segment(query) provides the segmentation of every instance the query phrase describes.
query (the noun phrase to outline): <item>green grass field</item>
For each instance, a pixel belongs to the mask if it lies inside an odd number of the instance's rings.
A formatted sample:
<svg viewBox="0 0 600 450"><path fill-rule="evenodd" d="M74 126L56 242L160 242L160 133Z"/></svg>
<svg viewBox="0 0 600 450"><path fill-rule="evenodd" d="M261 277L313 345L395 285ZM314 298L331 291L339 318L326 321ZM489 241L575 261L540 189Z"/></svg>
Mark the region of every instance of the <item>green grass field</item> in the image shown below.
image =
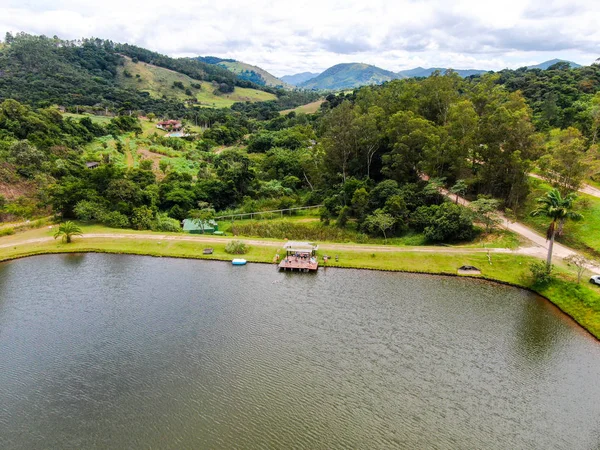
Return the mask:
<svg viewBox="0 0 600 450"><path fill-rule="evenodd" d="M292 112L309 114L316 113L319 109L321 105L325 100L321 99L314 102L309 103L295 108L281 111L282 116L289 113Z"/></svg>
<svg viewBox="0 0 600 450"><path fill-rule="evenodd" d="M575 204L575 210L584 215L584 220L580 222L567 222L564 229L564 234L556 240L568 246L585 252L595 257L600 257L600 199L595 197L584 194L578 194L578 198ZM522 222L530 226L544 235L550 221L543 217L531 217L529 213L536 207L536 199L542 196L551 189L551 186L541 180L534 179L530 179L532 190L524 207L524 212L520 218Z"/></svg>
<svg viewBox="0 0 600 450"><path fill-rule="evenodd" d="M88 117L93 121L91 122L97 123L103 125L105 125L109 123L112 117L108 116L104 116L88 114L63 113L63 117L68 118L70 118L78 120L83 118Z"/></svg>
<svg viewBox="0 0 600 450"><path fill-rule="evenodd" d="M166 97L183 101L191 97L185 94L185 89L190 89L193 95L202 106L223 108L230 107L233 103L246 101L255 102L271 100L275 100L276 96L266 92L253 89L236 87L234 93L214 95L215 86L209 82L195 80L183 74L167 69L142 62L134 63L127 57L125 65L119 69L118 78L118 83L125 88L146 91L154 98ZM173 82L180 82L184 84L184 89L173 87ZM201 84L201 89L194 88L191 84ZM127 70L131 77L124 76Z"/></svg>

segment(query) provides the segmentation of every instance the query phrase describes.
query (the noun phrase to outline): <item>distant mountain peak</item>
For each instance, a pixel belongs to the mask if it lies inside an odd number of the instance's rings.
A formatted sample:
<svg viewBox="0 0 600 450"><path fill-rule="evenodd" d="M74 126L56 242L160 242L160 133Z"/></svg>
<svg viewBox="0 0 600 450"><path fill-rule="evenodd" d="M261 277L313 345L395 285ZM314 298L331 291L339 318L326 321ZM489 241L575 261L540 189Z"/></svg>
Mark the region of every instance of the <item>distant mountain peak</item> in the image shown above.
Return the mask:
<svg viewBox="0 0 600 450"><path fill-rule="evenodd" d="M556 58L541 63L536 65L528 66L527 65L527 69L539 69L546 70L550 67L557 63L563 62L569 64L570 68L578 68L582 66L572 61L570 61Z"/></svg>
<svg viewBox="0 0 600 450"><path fill-rule="evenodd" d="M316 77L302 83L298 86L306 89L323 90L334 90L349 89L365 85L374 84L378 84L395 79L403 78L403 76L387 70L371 65L363 63L341 63L331 67Z"/></svg>
<svg viewBox="0 0 600 450"><path fill-rule="evenodd" d="M280 77L281 80L291 85L296 86L300 84L308 81L318 76L320 73L316 72L316 73L311 72L303 72L291 75L287 75Z"/></svg>

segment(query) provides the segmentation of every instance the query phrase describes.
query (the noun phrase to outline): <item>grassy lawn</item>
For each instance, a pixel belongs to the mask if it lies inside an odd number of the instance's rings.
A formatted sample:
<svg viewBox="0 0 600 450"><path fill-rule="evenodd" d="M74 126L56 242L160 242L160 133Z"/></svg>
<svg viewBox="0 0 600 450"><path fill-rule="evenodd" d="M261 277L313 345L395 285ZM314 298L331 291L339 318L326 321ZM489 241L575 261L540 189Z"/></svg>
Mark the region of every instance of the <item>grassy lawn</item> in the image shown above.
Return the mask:
<svg viewBox="0 0 600 450"><path fill-rule="evenodd" d="M321 105L325 100L321 99L314 102L309 103L292 109L288 109L280 112L283 115L287 114L293 111L297 113L303 113L307 114L314 113L318 111Z"/></svg>
<svg viewBox="0 0 600 450"><path fill-rule="evenodd" d="M377 251L357 245L354 249L340 249L324 242L320 248L319 255L338 256L339 260L332 259L326 265L331 266L353 268L445 274L456 274L456 269L463 264L473 265L481 269L483 278L504 282L532 289L547 297L594 335L600 339L600 289L585 282L578 286L574 281L576 276L569 268L558 266L556 279L545 286L534 286L528 267L534 258L513 254L491 254L491 263L485 253L472 253L467 249L462 253L426 253L417 251ZM60 240L34 241L38 239L51 236L54 230L47 227L0 238L0 245L7 245L0 249L0 261L20 257L46 253L89 252L121 253L158 256L230 260L234 257L224 251L225 243L211 242L201 236L189 241L168 240L169 234L159 240L136 239L135 235L152 233L147 231L115 230L100 226L83 226L83 233L108 233L126 235L122 238L74 238L73 244L64 244ZM243 257L249 261L271 263L276 252L280 249L277 241L265 240L259 244L251 244L249 252ZM210 246L215 252L211 255L202 255L202 249ZM34 240L25 244L18 244L25 240Z"/></svg>
<svg viewBox="0 0 600 450"><path fill-rule="evenodd" d="M579 194L578 198L575 204L575 210L583 214L584 220L580 222L567 222L564 229L564 234L556 240L568 246L582 251L596 258L600 256L600 199L595 197L584 194ZM524 212L520 218L522 222L530 226L544 235L549 223L547 218L541 217L532 217L528 214L537 206L536 199L542 196L551 189L551 186L541 180L530 179L532 186L532 191L524 207Z"/></svg>
<svg viewBox="0 0 600 450"><path fill-rule="evenodd" d="M71 118L75 120L78 120L83 118L88 117L92 120L93 123L97 123L103 125L105 125L109 123L112 117L108 116L103 116L87 114L64 113L63 112L63 117L67 118Z"/></svg>

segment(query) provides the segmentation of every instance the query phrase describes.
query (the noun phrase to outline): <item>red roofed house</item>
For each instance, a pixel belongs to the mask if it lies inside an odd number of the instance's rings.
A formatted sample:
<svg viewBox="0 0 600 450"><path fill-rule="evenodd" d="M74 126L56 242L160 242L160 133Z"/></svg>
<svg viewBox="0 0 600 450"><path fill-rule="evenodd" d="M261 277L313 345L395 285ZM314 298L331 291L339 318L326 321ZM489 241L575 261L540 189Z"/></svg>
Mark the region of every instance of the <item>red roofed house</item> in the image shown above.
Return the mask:
<svg viewBox="0 0 600 450"><path fill-rule="evenodd" d="M182 125L180 121L176 120L166 120L157 123L156 127L163 130L168 131L177 131L181 130L183 126Z"/></svg>

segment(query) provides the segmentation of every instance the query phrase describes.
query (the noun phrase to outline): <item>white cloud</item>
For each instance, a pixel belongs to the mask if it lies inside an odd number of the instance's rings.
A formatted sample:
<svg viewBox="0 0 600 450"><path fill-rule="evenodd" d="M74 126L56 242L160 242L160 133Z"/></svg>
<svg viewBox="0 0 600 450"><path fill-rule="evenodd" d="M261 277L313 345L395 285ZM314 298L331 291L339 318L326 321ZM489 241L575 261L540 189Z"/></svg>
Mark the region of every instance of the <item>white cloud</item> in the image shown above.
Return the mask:
<svg viewBox="0 0 600 450"><path fill-rule="evenodd" d="M168 2L153 0L105 0L101 2L83 0L5 0L0 7L0 33L22 31L71 39L93 36L131 43L174 56L211 55L234 58L258 65L278 75L303 71L319 71L339 62L366 62L391 70L425 66L496 69L520 66L556 57L589 64L600 55L600 3L594 0L504 0L500 2L465 0L451 4L443 0L347 0L343 1L331 0L255 0L247 3L234 0L209 1L180 0L171 8Z"/></svg>

